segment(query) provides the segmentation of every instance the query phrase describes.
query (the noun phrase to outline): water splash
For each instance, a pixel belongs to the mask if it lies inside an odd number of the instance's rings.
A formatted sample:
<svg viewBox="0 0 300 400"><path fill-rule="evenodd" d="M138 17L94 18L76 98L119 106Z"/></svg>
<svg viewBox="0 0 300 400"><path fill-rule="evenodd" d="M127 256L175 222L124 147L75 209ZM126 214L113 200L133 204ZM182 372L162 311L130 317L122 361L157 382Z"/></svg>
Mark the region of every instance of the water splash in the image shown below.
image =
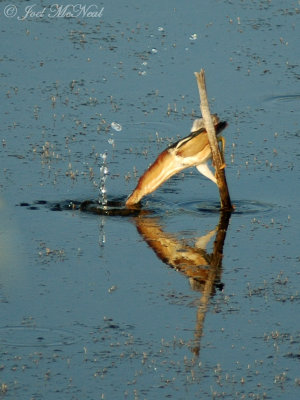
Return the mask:
<svg viewBox="0 0 300 400"><path fill-rule="evenodd" d="M106 181L109 174L109 170L107 162L107 157L108 153L106 149L104 153L100 155L102 159L102 164L100 168L100 176L99 195L98 202L99 204L103 209L107 208L107 202L108 204L107 196ZM99 229L99 244L100 248L103 248L106 242L105 229L105 221L102 217L100 222Z"/></svg>
<svg viewBox="0 0 300 400"><path fill-rule="evenodd" d="M109 174L109 169L107 163L107 151L104 152L104 153L100 155L102 159L102 164L100 168L100 177L99 194L98 203L104 207L107 205L107 196L106 181Z"/></svg>
<svg viewBox="0 0 300 400"><path fill-rule="evenodd" d="M102 217L99 223L99 237L98 241L100 248L104 248L106 242L105 227L105 219Z"/></svg>

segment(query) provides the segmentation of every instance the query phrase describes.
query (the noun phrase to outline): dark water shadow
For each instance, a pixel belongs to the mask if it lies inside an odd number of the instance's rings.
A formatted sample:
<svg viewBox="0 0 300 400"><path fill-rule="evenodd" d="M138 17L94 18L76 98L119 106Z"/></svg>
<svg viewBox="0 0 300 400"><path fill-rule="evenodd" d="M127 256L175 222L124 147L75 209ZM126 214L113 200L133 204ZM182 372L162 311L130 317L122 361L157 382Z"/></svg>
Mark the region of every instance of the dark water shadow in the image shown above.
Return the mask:
<svg viewBox="0 0 300 400"><path fill-rule="evenodd" d="M177 202L164 201L158 198L152 198L134 206L129 208L125 207L126 196L109 198L103 205L97 199L79 200L74 200L68 199L60 201L54 201L38 200L31 203L22 202L17 205L32 210L38 210L45 207L52 211L78 211L91 214L106 216L134 217L144 215L179 215L183 212L190 213L195 213L202 216L220 213L220 201L207 199L203 200L195 200L175 203ZM255 200L241 200L233 200L234 210L234 215L257 214L265 213L273 211L276 205L270 203L262 202Z"/></svg>
<svg viewBox="0 0 300 400"><path fill-rule="evenodd" d="M174 203L163 201L159 199L152 199L136 205L129 208L124 206L127 196L122 196L118 197L108 197L106 201L102 203L96 199L74 200L69 199L58 201L36 200L31 203L23 202L16 205L31 210L39 210L42 208L46 208L52 211L58 212L71 211L76 211L88 214L93 214L101 216L105 216L132 217L146 215L163 215L167 213L169 215L179 213Z"/></svg>
<svg viewBox="0 0 300 400"><path fill-rule="evenodd" d="M60 201L54 201L54 202L43 200L37 200L32 203L28 203L22 202L17 206L25 207L30 210L38 210L42 207L45 207L52 211L60 212L65 211L77 211L92 214L106 216L120 216L129 217L136 216L142 214L147 214L151 211L144 210L141 206L137 205L136 207L128 208L125 207L125 197L117 198L107 200L104 204L99 203L98 201L93 199L87 200L73 200L69 199Z"/></svg>

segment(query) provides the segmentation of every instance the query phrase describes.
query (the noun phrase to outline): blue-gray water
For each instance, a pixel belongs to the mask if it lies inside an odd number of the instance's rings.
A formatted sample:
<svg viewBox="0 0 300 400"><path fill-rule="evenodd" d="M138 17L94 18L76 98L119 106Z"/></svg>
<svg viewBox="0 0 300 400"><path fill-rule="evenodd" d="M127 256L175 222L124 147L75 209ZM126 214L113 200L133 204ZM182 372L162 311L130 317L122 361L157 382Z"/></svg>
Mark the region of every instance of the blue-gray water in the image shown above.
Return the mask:
<svg viewBox="0 0 300 400"><path fill-rule="evenodd" d="M98 17L53 18L51 3L15 2L17 15L6 17L8 1L0 4L1 34L1 65L0 236L0 297L1 301L0 318L0 388L7 399L202 399L215 398L238 399L298 399L300 390L299 357L299 196L299 113L300 109L299 22L300 7L298 1L205 1L180 2L105 2L93 7L104 12ZM192 352L197 316L203 293L192 289L187 277L161 261L136 228L141 220L130 216L99 216L74 210L52 211L49 205L74 200L98 199L104 152L109 173L105 182L108 199L125 198L136 185L138 177L167 145L188 133L195 115L199 115L199 98L194 72L205 69L211 109L230 124L226 131L226 175L236 211L231 217L225 243L220 285L207 306L198 357ZM218 225L219 213L212 212L219 199L217 188L194 169L181 173L143 201L144 210L155 211L150 216L166 235L191 246ZM33 6L31 16L22 19L29 5ZM213 238L206 251L212 252ZM35 207L20 206L23 202Z"/></svg>

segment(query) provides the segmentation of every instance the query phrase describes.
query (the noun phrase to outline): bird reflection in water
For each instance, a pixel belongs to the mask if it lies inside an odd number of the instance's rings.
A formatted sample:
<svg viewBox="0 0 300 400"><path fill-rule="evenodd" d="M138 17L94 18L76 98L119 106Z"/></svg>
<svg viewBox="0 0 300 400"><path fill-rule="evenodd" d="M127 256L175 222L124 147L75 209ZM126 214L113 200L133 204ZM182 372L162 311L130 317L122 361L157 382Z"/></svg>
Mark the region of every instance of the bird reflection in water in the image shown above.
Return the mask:
<svg viewBox="0 0 300 400"><path fill-rule="evenodd" d="M178 238L177 234L165 232L158 217L146 217L142 216L134 218L137 229L139 233L160 259L165 263L188 277L192 289L202 293L197 310L196 324L193 343L191 349L195 356L199 356L200 346L200 341L202 336L205 317L208 307L210 298L213 296L217 287L222 288L221 281L223 249L227 230L230 218L230 213L221 212L218 226L206 234L196 239L193 247L183 239ZM208 243L215 236L213 251L210 255L206 250Z"/></svg>
<svg viewBox="0 0 300 400"><path fill-rule="evenodd" d="M200 291L202 290L209 273L209 268L211 257L206 251L206 248L209 242L216 233L215 229L203 236L196 239L194 247L190 245L184 240L178 238L176 234L165 232L159 222L159 218L145 218L136 218L135 222L138 231L143 238L161 260L168 265L187 276L189 279L192 289Z"/></svg>

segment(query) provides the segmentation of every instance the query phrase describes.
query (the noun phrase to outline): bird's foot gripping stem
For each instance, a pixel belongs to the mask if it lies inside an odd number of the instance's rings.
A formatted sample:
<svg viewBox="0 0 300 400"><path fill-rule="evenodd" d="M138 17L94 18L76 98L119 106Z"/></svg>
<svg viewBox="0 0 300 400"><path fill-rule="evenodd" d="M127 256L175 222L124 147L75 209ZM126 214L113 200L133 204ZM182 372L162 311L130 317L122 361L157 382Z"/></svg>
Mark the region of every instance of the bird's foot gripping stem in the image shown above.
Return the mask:
<svg viewBox="0 0 300 400"><path fill-rule="evenodd" d="M226 139L222 136L221 135L218 139L218 142L221 142L221 149L220 149L222 160L222 164L220 168L223 169L226 167L225 159L224 156L226 144Z"/></svg>

